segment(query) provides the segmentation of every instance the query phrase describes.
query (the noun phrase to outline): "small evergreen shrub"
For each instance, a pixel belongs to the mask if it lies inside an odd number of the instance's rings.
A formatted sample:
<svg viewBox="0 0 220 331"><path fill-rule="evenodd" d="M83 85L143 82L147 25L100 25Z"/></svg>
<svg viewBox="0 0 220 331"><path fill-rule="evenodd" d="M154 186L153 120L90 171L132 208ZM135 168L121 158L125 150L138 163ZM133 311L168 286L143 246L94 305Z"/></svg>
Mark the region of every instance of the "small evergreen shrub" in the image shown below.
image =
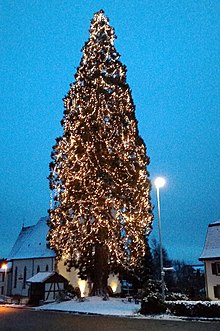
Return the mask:
<svg viewBox="0 0 220 331"><path fill-rule="evenodd" d="M149 279L145 285L142 302L141 301L141 306L140 313L143 314L158 314L166 312L166 306L163 301L162 298L160 291L161 291L161 283L158 281L153 280Z"/></svg>

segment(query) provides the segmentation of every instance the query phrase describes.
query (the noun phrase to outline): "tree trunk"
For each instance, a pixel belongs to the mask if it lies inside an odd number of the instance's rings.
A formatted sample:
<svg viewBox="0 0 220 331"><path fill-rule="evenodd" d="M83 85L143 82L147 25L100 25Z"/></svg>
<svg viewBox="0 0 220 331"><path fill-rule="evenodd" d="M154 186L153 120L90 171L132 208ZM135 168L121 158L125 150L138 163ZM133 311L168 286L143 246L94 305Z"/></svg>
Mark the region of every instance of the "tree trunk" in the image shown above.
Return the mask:
<svg viewBox="0 0 220 331"><path fill-rule="evenodd" d="M107 291L109 270L108 263L108 248L106 244L104 244L104 240L106 233L105 229L101 229L99 232L99 239L103 242L101 243L97 243L95 246L95 251L94 272L94 281L92 290L90 294L92 296L104 296L104 297L108 296L108 291Z"/></svg>

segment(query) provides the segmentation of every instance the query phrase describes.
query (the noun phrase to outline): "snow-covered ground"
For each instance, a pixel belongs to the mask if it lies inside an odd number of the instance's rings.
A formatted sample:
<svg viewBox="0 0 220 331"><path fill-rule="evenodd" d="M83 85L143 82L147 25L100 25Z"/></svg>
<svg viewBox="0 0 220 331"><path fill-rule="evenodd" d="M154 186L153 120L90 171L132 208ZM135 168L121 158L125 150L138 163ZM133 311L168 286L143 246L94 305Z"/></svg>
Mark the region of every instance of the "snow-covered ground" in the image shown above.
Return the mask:
<svg viewBox="0 0 220 331"><path fill-rule="evenodd" d="M57 310L62 311L73 312L93 314L111 315L128 316L132 316L137 315L138 311L140 308L140 304L135 304L134 302L130 302L126 299L111 298L106 301L99 297L88 297L82 302L75 300L66 301L58 303L51 303L35 308L41 310Z"/></svg>
<svg viewBox="0 0 220 331"><path fill-rule="evenodd" d="M116 298L111 298L107 301L105 301L99 297L90 297L83 300L85 301L81 301L74 299L68 301L64 301L59 303L55 302L42 305L38 307L32 307L32 309L39 310L48 310L68 312L83 314L92 314L130 317L149 319L177 320L186 319L195 319L197 318L193 318L181 316L175 316L167 314L155 315L141 315L139 312L140 307L140 303L136 305L134 301L130 302L126 299ZM20 304L5 304L10 307L21 308L27 308L27 306ZM202 304L206 303L207 305L218 304L220 309L220 301L216 301L212 302L209 301L205 302L203 300ZM215 320L220 321L220 318L207 318L203 317L197 319L203 320ZM199 302L193 302L188 301L184 304L193 305ZM0 306L4 303L0 301Z"/></svg>
<svg viewBox="0 0 220 331"><path fill-rule="evenodd" d="M37 307L34 309L41 310L51 310L71 312L79 313L107 315L136 317L137 318L146 318L153 319L151 318L162 319L173 319L178 320L184 318L179 316L173 316L168 314L154 315L148 315L146 316L142 315L138 312L140 308L140 303L136 305L134 301L130 302L126 299L116 298L111 298L107 301L103 301L103 299L98 297L90 297L85 299L83 302L77 300L73 300L57 303L52 303L46 304L42 306ZM214 304L218 303L220 308L220 302L213 302L207 301L207 305ZM194 302L188 302L188 304L195 304L195 300ZM204 320L207 318L199 318ZM218 317L216 320L220 320Z"/></svg>

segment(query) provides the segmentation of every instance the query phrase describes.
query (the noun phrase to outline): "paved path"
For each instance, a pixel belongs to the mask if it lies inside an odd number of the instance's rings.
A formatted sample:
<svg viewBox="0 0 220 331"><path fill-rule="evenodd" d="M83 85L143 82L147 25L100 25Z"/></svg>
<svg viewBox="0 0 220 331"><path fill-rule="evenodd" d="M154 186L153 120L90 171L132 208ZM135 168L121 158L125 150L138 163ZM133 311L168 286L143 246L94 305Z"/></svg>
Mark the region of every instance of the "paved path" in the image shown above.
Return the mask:
<svg viewBox="0 0 220 331"><path fill-rule="evenodd" d="M99 316L77 315L66 313L43 311L36 311L28 309L19 309L4 307L0 307L0 330L3 331L146 331L220 331L220 322L177 321L167 321L132 318L109 317L105 316Z"/></svg>

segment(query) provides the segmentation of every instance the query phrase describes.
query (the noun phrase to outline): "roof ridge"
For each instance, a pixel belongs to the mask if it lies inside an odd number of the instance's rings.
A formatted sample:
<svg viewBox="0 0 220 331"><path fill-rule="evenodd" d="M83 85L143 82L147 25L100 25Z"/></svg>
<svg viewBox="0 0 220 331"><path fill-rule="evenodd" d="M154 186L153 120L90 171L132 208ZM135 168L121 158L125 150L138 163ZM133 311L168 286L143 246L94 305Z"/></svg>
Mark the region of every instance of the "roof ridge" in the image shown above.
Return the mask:
<svg viewBox="0 0 220 331"><path fill-rule="evenodd" d="M220 220L218 220L214 222L209 224L208 227L211 227L220 225Z"/></svg>

